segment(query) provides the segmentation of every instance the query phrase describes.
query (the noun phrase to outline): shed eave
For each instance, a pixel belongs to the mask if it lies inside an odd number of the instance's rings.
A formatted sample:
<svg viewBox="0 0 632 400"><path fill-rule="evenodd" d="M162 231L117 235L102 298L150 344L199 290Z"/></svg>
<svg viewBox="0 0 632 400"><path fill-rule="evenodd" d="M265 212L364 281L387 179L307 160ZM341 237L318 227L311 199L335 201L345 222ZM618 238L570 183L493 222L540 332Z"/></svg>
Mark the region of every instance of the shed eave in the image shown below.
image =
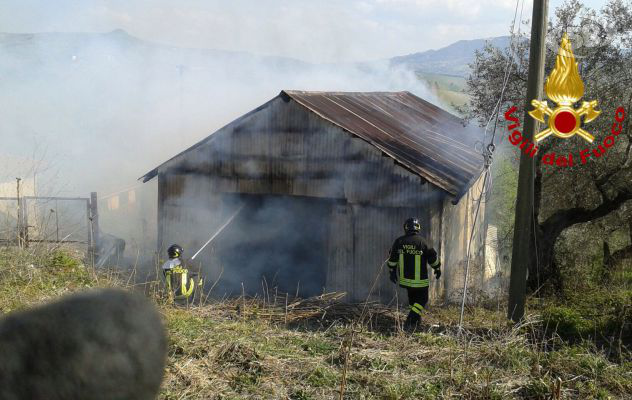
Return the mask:
<svg viewBox="0 0 632 400"><path fill-rule="evenodd" d="M142 180L142 183L146 183L158 175L160 169L166 165L170 162L176 159L182 155L203 145L209 142L214 138L214 134L226 128L239 122L257 112L265 108L274 101L279 98L278 94L277 96L268 101L245 114L232 121L220 128L215 131L208 136L186 149L177 154L159 165L155 168L148 172L144 175L138 178L138 180Z"/></svg>
<svg viewBox="0 0 632 400"><path fill-rule="evenodd" d="M149 181L158 175L158 168L154 168L154 169L150 171L144 175L139 178L138 179L138 180L142 180L142 183L145 183Z"/></svg>

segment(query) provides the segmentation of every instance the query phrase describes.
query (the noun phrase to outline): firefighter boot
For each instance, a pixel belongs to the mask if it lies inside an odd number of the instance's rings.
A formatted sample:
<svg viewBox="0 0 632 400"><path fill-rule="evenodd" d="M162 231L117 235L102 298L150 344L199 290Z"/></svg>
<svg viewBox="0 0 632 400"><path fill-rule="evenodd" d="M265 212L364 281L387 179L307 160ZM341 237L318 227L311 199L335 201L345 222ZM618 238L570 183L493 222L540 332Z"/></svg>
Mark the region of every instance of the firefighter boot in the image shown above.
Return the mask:
<svg viewBox="0 0 632 400"><path fill-rule="evenodd" d="M416 331L419 326L421 320L418 314L417 314L412 311L410 311L405 321L404 326L403 328L405 332L409 332L411 333Z"/></svg>
<svg viewBox="0 0 632 400"><path fill-rule="evenodd" d="M415 303L410 306L410 311L404 325L404 328L406 331L413 332L420 326L421 320L421 314L423 311L423 307L419 303Z"/></svg>
<svg viewBox="0 0 632 400"><path fill-rule="evenodd" d="M418 303L413 303L410 307L410 311L406 321L405 326L407 330L414 331L420 326L421 322L421 316L424 309L422 305Z"/></svg>

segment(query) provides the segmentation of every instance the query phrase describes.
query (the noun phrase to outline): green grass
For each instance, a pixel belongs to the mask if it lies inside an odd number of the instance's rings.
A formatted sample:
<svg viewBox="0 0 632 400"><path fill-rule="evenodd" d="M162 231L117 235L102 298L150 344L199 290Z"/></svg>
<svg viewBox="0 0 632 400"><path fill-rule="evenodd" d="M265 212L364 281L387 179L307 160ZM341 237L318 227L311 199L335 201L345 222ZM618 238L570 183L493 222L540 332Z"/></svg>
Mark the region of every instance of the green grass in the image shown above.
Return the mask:
<svg viewBox="0 0 632 400"><path fill-rule="evenodd" d="M620 357L620 347L627 345L629 350L632 340L632 287L627 280L625 274L620 274L618 270L612 277L605 279L601 273L602 267L600 263L593 268L581 267L564 271L565 290L556 296L540 299L531 302L530 309L540 315L548 337L554 335L569 343L578 343L582 341L592 342L608 349L612 356ZM621 269L627 268L624 264Z"/></svg>
<svg viewBox="0 0 632 400"><path fill-rule="evenodd" d="M417 77L425 81L429 84L434 86L435 84L440 89L458 92L464 91L467 87L465 78L458 76L446 75L442 74L421 72L417 72Z"/></svg>
<svg viewBox="0 0 632 400"><path fill-rule="evenodd" d="M573 344L557 339L537 339L533 332L543 328L543 315L532 314L525 325L515 328L504 319L504 311L468 307L465 335L457 336L458 307L431 308L425 330L411 335L393 329L376 331L357 326L346 367L343 361L351 327L342 320L317 329L307 322L284 325L282 309L275 315L269 305L261 304L247 315L242 314L235 301L218 302L186 309L165 304L158 294L152 296L161 311L169 336L168 361L160 399L337 399L345 367L347 374L344 399L414 399L461 398L484 399L550 398L555 383L560 378L562 398L592 399L624 399L632 397L632 366L628 357L621 363L613 363L593 343L580 340ZM38 256L24 252L0 250L0 309L4 313L28 307L70 292L90 287L123 285L124 281L114 274L96 273L82 263L75 254L64 251ZM577 329L577 315L568 310L551 308L547 317L569 322L571 329Z"/></svg>
<svg viewBox="0 0 632 400"><path fill-rule="evenodd" d="M86 268L80 260L80 254L67 250L59 250L41 253L37 251L19 250L12 248L0 247L0 314L18 310L64 294L87 288L115 286L117 282L112 274L101 273L97 274L93 270Z"/></svg>
<svg viewBox="0 0 632 400"><path fill-rule="evenodd" d="M418 72L417 75L418 79L422 80L450 112L457 113L455 106L463 106L468 103L469 97L465 92L466 82L463 77L429 73Z"/></svg>

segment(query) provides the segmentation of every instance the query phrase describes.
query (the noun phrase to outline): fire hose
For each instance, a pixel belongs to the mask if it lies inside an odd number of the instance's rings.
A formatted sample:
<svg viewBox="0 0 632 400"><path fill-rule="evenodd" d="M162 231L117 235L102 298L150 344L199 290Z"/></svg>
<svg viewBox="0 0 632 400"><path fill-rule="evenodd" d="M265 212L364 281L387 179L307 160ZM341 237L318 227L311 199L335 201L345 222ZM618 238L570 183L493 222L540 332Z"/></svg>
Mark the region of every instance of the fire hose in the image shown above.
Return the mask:
<svg viewBox="0 0 632 400"><path fill-rule="evenodd" d="M238 208L222 226L214 233L211 236L207 242L192 256L191 260L195 259L198 254L209 244L232 222L234 218L238 215L245 205L245 203Z"/></svg>

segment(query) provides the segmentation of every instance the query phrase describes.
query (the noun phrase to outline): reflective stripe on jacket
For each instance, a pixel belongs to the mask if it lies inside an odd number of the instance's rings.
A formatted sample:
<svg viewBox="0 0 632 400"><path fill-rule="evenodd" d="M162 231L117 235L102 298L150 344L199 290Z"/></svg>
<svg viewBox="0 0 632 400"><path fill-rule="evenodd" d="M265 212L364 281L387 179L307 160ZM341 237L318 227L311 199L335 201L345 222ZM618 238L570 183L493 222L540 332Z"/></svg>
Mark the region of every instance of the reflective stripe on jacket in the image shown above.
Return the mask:
<svg viewBox="0 0 632 400"><path fill-rule="evenodd" d="M389 268L398 268L399 278L399 285L403 287L414 288L421 288L429 286L428 273L428 263L432 267L439 265L439 259L436 251L432 248L428 248L419 234L412 233L399 237L393 244L388 262Z"/></svg>
<svg viewBox="0 0 632 400"><path fill-rule="evenodd" d="M195 282L193 278L189 278L188 270L182 266L180 259L172 259L163 264L163 270L165 277L165 281L168 291L173 295L175 299L185 299L191 296L195 287Z"/></svg>

